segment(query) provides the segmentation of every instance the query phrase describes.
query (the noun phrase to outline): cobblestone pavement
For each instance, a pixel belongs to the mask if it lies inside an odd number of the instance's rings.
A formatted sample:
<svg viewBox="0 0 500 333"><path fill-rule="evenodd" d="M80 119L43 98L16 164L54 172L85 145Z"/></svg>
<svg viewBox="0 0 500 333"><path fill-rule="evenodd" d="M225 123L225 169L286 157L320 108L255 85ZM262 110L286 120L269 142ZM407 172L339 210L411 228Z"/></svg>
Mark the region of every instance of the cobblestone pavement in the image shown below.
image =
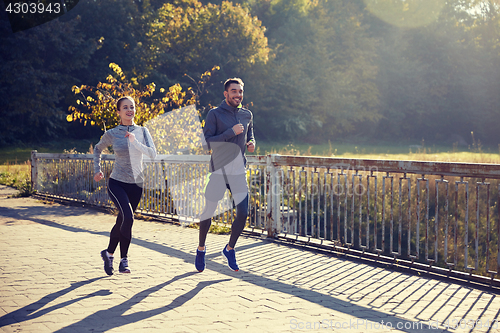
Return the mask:
<svg viewBox="0 0 500 333"><path fill-rule="evenodd" d="M131 274L117 274L108 277L104 272L99 252L106 247L115 217L89 208L44 203L32 198L12 198L13 190L0 185L0 331L7 332L312 332L500 332L500 300L498 294L442 280L435 280L327 255L246 234L239 239L236 254L241 271L233 272L224 264L220 252L230 236L209 234L207 242L207 269L200 274L194 269L194 261L198 235L197 230L166 223L136 220L129 259Z"/></svg>

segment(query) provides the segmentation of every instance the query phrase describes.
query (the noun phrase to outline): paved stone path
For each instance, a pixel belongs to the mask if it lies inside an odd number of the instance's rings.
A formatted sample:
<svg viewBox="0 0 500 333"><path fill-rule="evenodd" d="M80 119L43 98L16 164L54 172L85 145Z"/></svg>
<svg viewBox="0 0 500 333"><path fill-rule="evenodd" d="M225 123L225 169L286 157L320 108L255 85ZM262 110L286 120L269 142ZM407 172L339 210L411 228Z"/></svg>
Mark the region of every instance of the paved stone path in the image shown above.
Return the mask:
<svg viewBox="0 0 500 333"><path fill-rule="evenodd" d="M32 198L12 198L12 189L0 186L0 332L293 332L500 332L500 300L498 294L457 284L404 273L338 258L248 235L241 237L237 245L237 257L241 270L233 273L223 262L220 251L229 239L228 235L208 235L207 269L201 274L196 271L193 265L197 240L197 230L164 223L136 220L129 259L132 274L105 275L99 252L107 246L109 232L114 222L114 216L88 208L44 203Z"/></svg>

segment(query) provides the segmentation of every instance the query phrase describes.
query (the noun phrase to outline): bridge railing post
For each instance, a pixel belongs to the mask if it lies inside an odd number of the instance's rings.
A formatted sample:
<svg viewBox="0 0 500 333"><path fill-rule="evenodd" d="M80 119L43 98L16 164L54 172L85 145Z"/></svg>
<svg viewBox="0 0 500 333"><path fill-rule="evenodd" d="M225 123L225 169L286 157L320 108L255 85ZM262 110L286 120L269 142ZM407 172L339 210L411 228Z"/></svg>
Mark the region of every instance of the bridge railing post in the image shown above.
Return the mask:
<svg viewBox="0 0 500 333"><path fill-rule="evenodd" d="M38 167L37 150L33 150L31 153L31 187L33 191L39 190L38 189Z"/></svg>

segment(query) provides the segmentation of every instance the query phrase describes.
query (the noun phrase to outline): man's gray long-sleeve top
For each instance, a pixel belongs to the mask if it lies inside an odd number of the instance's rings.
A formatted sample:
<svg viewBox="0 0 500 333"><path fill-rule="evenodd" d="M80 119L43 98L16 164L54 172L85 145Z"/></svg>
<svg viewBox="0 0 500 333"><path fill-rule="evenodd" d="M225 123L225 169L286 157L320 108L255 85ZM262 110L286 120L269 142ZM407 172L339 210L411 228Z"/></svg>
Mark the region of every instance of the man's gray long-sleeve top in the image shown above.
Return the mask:
<svg viewBox="0 0 500 333"><path fill-rule="evenodd" d="M210 110L206 118L203 130L208 147L212 152L210 167L210 172L213 172L227 165L235 160L240 154L242 156L244 165L246 165L245 150L246 152L246 144L251 141L255 142L253 130L253 115L250 110L243 108L236 108L228 105L225 100L216 108ZM231 127L239 123L243 125L244 131L237 136Z"/></svg>

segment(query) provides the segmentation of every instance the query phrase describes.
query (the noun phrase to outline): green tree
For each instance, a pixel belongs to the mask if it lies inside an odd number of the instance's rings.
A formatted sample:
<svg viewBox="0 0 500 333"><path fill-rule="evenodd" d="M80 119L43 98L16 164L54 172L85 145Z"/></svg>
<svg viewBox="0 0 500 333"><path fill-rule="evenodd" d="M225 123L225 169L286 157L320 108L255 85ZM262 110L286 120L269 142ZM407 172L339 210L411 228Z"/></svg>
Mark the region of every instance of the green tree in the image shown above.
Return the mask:
<svg viewBox="0 0 500 333"><path fill-rule="evenodd" d="M88 39L93 40L98 46L87 67L78 73L79 80L95 86L103 76L107 75L109 62L120 64L126 74L137 78L147 72L147 67L141 59L145 37L145 29L146 23L154 11L154 7L150 4L149 0L142 1L126 0L80 0L78 5L61 19L68 20L79 18L78 31Z"/></svg>
<svg viewBox="0 0 500 333"><path fill-rule="evenodd" d="M256 116L256 128L260 124L267 132L276 133L275 138L292 139L299 134L308 141L322 141L352 133L361 122L376 122L378 118L378 94L374 79L378 70L374 65L375 49L375 40L367 36L366 27L361 24L362 14L357 6L346 0L309 2L304 1L286 2L278 2L275 6L271 5L270 13L276 13L265 20L276 22L268 37L274 50L274 57L257 88L251 88L258 97L254 101ZM256 81L262 76L262 72L254 72L252 78ZM281 22L281 27L275 24Z"/></svg>
<svg viewBox="0 0 500 333"><path fill-rule="evenodd" d="M265 30L260 21L241 6L225 1L220 5L207 4L203 6L198 0L185 0L164 4L155 14L148 23L147 44L143 58L152 72L153 77L165 76L173 78L185 85L191 84L189 80L183 79L184 73L192 77L198 77L209 68L220 65L220 72L216 73L216 79L222 80L231 76L239 76L257 63L265 63L268 58L269 50L264 32ZM220 95L220 86L215 92L209 93L205 102L214 100L215 94Z"/></svg>
<svg viewBox="0 0 500 333"><path fill-rule="evenodd" d="M462 130L468 133L473 130L475 136L482 141L495 146L500 142L500 136L496 125L500 120L500 69L500 25L500 1L470 1L467 6L475 8L468 20L460 22L461 36L460 43L463 49L460 56L458 64L463 70L461 85L464 101L464 112L468 114L471 125Z"/></svg>
<svg viewBox="0 0 500 333"><path fill-rule="evenodd" d="M205 5L196 0L177 0L166 2L151 0L140 1L126 0L101 0L97 1L83 0L71 15L80 16L82 23L79 27L86 36L98 42L99 48L91 60L89 66L92 70L81 73L81 81L95 86L100 78L106 75L110 61L119 64L127 76L136 78L143 85L154 83L160 86L171 86L179 82L185 89L193 83L189 77L200 77L206 70L215 66L221 66L220 72L213 73L215 77L212 82L220 81L230 76L239 76L248 68L257 63L266 61L269 50L264 33L265 29L257 18L250 15L249 11L241 6L226 2L216 5L209 3ZM205 106L220 98L220 89L213 89L207 84L204 94L200 95ZM156 90L155 97L161 98Z"/></svg>
<svg viewBox="0 0 500 333"><path fill-rule="evenodd" d="M72 82L78 81L76 73L80 68L85 68L96 47L94 43L86 39L76 28L78 20L66 22L56 19L28 30L11 33L8 20L0 19L0 102L3 118L4 132L0 139L0 144L34 141L40 142L52 138L65 136L65 109L62 104L68 93L67 87L70 87Z"/></svg>
<svg viewBox="0 0 500 333"><path fill-rule="evenodd" d="M442 9L438 20L425 26L409 29L373 21L380 36L379 58L378 65L380 69L377 84L380 90L384 120L380 122L376 132L388 138L395 137L410 140L424 140L452 144L458 136L469 140L471 130L483 141L498 144L498 136L492 126L499 118L498 109L500 102L495 92L499 88L498 53L493 51L498 43L498 28L494 28L498 18L494 6L488 8L487 15L475 11L478 1L451 1Z"/></svg>
<svg viewBox="0 0 500 333"><path fill-rule="evenodd" d="M119 118L116 111L116 102L120 97L127 96L131 96L135 101L137 111L135 119L137 124L142 125L173 108L196 104L196 99L194 94L190 88L187 92L183 91L181 86L178 84L171 86L167 91L162 87L159 92L165 95L159 100L152 100L152 96L156 88L156 84L152 83L142 87L137 83L137 78L133 78L128 80L119 65L112 63L108 66L113 70L114 75L108 75L105 82L99 82L96 87L85 85L77 86L73 86L72 90L77 96L76 102L77 106L70 106L68 110L72 113L67 116L67 122L79 121L83 123L85 127L88 123L93 126L99 126L105 130L119 125Z"/></svg>

